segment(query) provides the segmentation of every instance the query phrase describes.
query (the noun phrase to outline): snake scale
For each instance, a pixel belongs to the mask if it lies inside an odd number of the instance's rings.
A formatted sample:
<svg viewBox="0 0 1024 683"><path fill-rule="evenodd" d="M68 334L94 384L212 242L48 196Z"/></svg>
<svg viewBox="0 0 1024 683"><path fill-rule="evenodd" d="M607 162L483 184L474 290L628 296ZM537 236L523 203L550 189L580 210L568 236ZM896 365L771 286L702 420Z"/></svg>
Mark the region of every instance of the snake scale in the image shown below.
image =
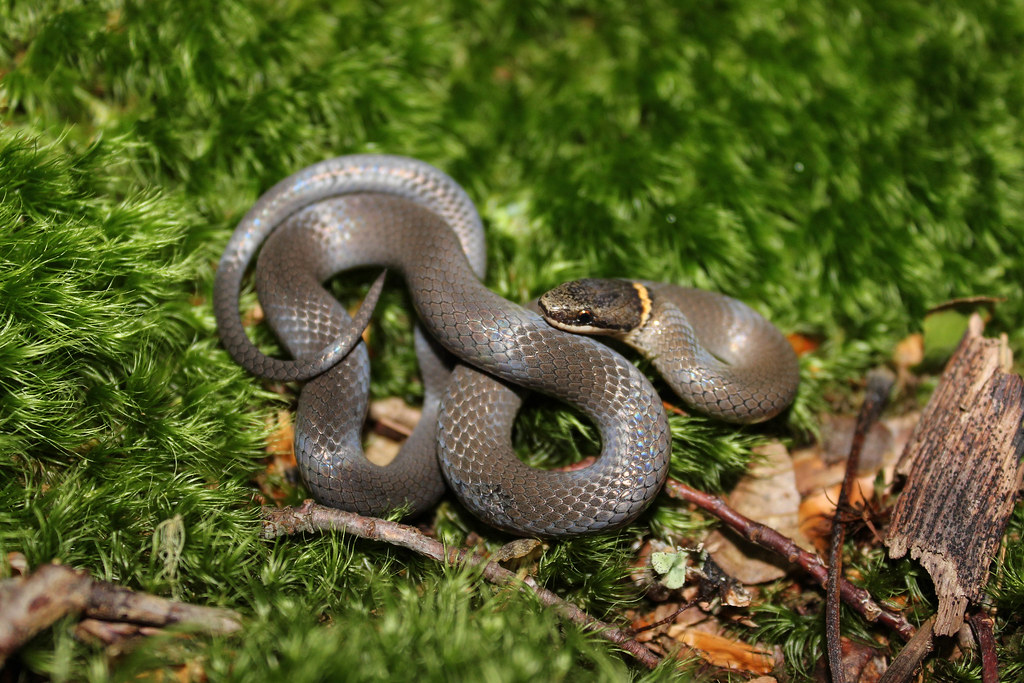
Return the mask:
<svg viewBox="0 0 1024 683"><path fill-rule="evenodd" d="M492 526L520 535L555 537L612 529L630 522L648 506L668 476L669 430L660 397L645 376L628 360L591 337L558 329L536 312L503 299L480 284L486 262L482 224L469 197L453 179L422 161L386 155L351 155L320 162L286 178L265 193L239 223L221 257L214 288L214 308L222 341L235 360L257 376L304 381L296 417L296 456L304 482L319 502L373 516L405 505L413 514L432 506L448 484L466 507ZM676 317L671 327L654 318L651 337L670 343L680 319L693 347L704 334L724 348L698 351L695 362L675 363L695 390L688 400L735 406L731 419L753 421L769 414L746 415L744 405L763 405L774 415L787 405L796 389L796 360L781 334L753 311L727 297L683 294L680 304L669 303L674 294L647 283L645 310ZM361 452L361 431L367 408L369 360L359 335L380 290L380 277L354 321L322 285L339 271L370 265L393 269L403 276L420 320L415 337L425 389L423 418L394 461L385 468L369 463ZM574 471L545 471L527 467L513 452L509 436L521 400L519 388L543 392L577 407L599 427L603 452L593 465ZM243 275L259 251L255 282L266 319L294 361L263 355L245 334L238 307ZM754 386L731 370L729 344L753 349ZM694 307L695 326L686 325L687 305ZM714 369L695 370L697 361Z"/></svg>

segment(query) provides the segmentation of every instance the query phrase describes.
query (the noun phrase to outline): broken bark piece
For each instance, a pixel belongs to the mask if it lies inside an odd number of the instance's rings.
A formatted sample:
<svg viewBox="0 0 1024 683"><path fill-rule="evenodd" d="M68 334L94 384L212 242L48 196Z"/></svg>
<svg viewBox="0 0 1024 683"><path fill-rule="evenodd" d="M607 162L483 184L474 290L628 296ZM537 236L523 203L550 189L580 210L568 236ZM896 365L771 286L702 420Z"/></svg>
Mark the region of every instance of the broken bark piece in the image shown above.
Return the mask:
<svg viewBox="0 0 1024 683"><path fill-rule="evenodd" d="M1021 428L1024 411L1024 382L1019 375L1006 372L1008 351L1005 340L981 338L982 319L972 315L967 333L950 361L897 466L897 472L909 476L896 505L886 543L893 558L900 558L908 552L926 568L934 583L939 602L934 629L936 635L953 635L960 629L968 603L981 600L990 565L1008 521L1021 481L1020 457L1024 451L1024 433Z"/></svg>

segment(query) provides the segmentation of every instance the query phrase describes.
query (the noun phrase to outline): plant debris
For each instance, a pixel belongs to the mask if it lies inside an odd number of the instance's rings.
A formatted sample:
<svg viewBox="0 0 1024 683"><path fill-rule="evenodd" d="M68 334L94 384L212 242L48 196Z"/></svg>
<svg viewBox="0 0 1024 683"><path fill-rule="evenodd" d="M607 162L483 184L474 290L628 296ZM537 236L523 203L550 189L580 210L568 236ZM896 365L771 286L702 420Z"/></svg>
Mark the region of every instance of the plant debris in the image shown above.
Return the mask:
<svg viewBox="0 0 1024 683"><path fill-rule="evenodd" d="M727 498L730 506L743 515L773 528L792 539L805 550L812 546L801 533L799 527L800 498L797 490L792 461L786 448L781 443L772 443L754 450L758 458ZM785 575L789 568L782 559L725 530L714 530L705 541L705 547L722 569L745 584L756 584L778 579Z"/></svg>
<svg viewBox="0 0 1024 683"><path fill-rule="evenodd" d="M35 635L66 615L80 614L88 618L79 626L78 635L113 645L129 639L161 632L158 627L180 625L211 633L230 634L241 629L241 617L232 610L192 605L134 591L92 578L85 572L58 564L47 564L38 568L32 573L0 582L0 669L9 656ZM15 559L11 566L25 565L21 559Z"/></svg>
<svg viewBox="0 0 1024 683"><path fill-rule="evenodd" d="M897 471L909 475L895 508L886 543L894 559L908 553L926 568L933 580L940 601L934 627L935 635L953 635L961 628L968 603L980 603L988 577L988 569L997 550L1021 484L1020 458L1024 450L1024 383L1020 376L1005 371L1010 365L1005 340L983 339L981 318L974 315L968 331L948 366L905 450Z"/></svg>

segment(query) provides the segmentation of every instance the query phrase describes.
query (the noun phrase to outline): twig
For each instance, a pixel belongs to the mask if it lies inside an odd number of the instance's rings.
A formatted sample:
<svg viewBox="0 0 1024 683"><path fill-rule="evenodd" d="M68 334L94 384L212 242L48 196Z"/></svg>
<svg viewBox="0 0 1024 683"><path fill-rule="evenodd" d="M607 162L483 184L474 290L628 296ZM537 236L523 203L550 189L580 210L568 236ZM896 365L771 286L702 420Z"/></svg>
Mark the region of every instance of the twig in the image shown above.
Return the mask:
<svg viewBox="0 0 1024 683"><path fill-rule="evenodd" d="M998 683L999 679L998 664L995 641L993 631L994 621L991 616L983 612L979 612L970 616L968 620L973 630L978 643L981 656L982 672L982 683Z"/></svg>
<svg viewBox="0 0 1024 683"><path fill-rule="evenodd" d="M917 668L933 647L933 629L936 618L935 614L921 625L917 632L889 665L883 675L879 678L878 683L904 683L909 680Z"/></svg>
<svg viewBox="0 0 1024 683"><path fill-rule="evenodd" d="M635 633L639 633L659 627L674 622L678 616L688 609L697 604L696 598L679 605L677 609L668 616L664 618L647 625L634 629Z"/></svg>
<svg viewBox="0 0 1024 683"><path fill-rule="evenodd" d="M827 580L827 570L817 556L802 549L790 539L769 527L749 519L735 511L722 499L695 489L670 478L666 485L666 492L671 496L695 505L711 514L748 540L783 557L787 562L799 566L823 587ZM870 621L876 621L896 631L903 638L909 640L915 633L914 627L901 615L884 608L874 601L869 592L841 579L839 583L841 597L844 602Z"/></svg>
<svg viewBox="0 0 1024 683"><path fill-rule="evenodd" d="M857 477L860 455L868 433L877 420L885 404L894 381L892 373L884 369L877 369L868 375L865 398L857 419L842 485L836 507L836 514L833 520L828 574L826 588L826 638L829 667L833 683L845 683L841 643L839 583L842 576L842 548L845 538L845 525L841 518L842 514L849 506L852 486Z"/></svg>
<svg viewBox="0 0 1024 683"><path fill-rule="evenodd" d="M231 610L191 605L136 592L90 577L86 572L57 564L49 564L40 567L28 577L0 581L0 668L8 657L36 634L47 628L64 615L81 614L94 619L130 622L152 626L189 625L210 633L231 633L241 628L239 616Z"/></svg>
<svg viewBox="0 0 1024 683"><path fill-rule="evenodd" d="M659 664L660 658L625 632L592 617L582 610L540 586L530 577L521 578L515 573L463 549L447 548L440 542L424 535L416 528L398 523L364 516L318 505L309 500L300 506L292 508L263 507L264 522L262 534L264 538L316 531L339 531L370 540L375 540L406 548L429 558L454 566L470 566L481 567L484 578L497 585L529 587L543 605L553 607L561 616L610 641L632 655L645 666L652 669Z"/></svg>
<svg viewBox="0 0 1024 683"><path fill-rule="evenodd" d="M161 634L164 630L158 627L144 626L122 622L113 622L87 618L79 622L74 629L74 637L83 642L104 645L108 656L117 656L131 649L140 639Z"/></svg>

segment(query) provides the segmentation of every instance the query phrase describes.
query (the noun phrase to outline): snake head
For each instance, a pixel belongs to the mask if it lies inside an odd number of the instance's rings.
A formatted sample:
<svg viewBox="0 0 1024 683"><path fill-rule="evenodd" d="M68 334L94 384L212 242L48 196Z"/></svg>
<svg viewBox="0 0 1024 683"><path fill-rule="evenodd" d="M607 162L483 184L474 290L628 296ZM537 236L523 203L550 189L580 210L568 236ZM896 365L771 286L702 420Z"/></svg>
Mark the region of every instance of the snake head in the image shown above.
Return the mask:
<svg viewBox="0 0 1024 683"><path fill-rule="evenodd" d="M623 337L647 322L651 308L651 300L647 288L639 282L616 279L597 279L587 278L564 283L550 290L541 296L538 302L544 319L552 326L572 333Z"/></svg>

